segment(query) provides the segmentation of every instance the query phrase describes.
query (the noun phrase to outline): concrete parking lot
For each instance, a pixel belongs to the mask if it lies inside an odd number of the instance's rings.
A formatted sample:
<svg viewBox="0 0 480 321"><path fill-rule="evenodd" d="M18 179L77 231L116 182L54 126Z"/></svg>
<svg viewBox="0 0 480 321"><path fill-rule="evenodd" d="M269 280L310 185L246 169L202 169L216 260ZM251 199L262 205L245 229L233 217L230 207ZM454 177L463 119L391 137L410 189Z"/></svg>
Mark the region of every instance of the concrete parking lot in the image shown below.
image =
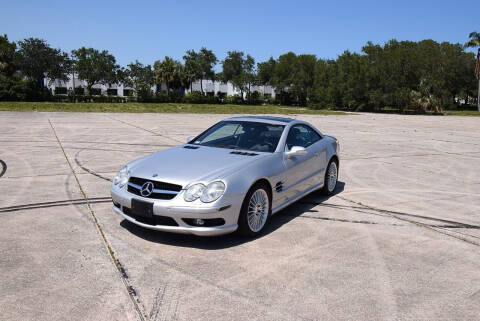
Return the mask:
<svg viewBox="0 0 480 321"><path fill-rule="evenodd" d="M232 235L209 238L153 232L134 226L112 212L109 196L110 181L123 164L133 159L181 143L227 115L46 113L0 112L0 290L0 320L379 320L479 320L480 313L480 118L359 114L344 116L291 116L309 121L324 132L336 136L341 142L340 182L335 195L328 199L314 193L272 217L265 233L257 239L248 240Z"/></svg>

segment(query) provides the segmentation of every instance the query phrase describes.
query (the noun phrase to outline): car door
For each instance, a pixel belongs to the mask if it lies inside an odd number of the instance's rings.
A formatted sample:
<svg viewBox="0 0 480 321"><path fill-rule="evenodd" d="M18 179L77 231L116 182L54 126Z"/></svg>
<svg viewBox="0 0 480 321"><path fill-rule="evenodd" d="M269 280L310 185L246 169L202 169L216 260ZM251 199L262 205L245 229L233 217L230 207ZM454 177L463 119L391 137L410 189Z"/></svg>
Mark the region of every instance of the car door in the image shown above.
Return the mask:
<svg viewBox="0 0 480 321"><path fill-rule="evenodd" d="M290 199L319 183L318 178L321 166L318 162L321 151L321 136L308 126L303 124L299 124L291 127L286 140L285 151L289 151L292 147L297 146L304 147L307 151L306 156L299 156L288 158L284 157L285 174L284 187L284 193L283 197L284 201Z"/></svg>

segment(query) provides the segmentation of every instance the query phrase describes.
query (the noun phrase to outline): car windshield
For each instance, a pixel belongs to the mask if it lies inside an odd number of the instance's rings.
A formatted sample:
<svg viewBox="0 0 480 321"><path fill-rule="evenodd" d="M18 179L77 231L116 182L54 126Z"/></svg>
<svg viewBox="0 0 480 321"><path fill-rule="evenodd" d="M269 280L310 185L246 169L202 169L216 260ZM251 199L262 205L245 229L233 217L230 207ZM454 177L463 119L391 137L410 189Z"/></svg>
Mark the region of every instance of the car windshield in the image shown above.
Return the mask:
<svg viewBox="0 0 480 321"><path fill-rule="evenodd" d="M199 145L222 148L237 149L261 152L274 152L285 126L257 122L235 121L222 121L210 128L189 143Z"/></svg>

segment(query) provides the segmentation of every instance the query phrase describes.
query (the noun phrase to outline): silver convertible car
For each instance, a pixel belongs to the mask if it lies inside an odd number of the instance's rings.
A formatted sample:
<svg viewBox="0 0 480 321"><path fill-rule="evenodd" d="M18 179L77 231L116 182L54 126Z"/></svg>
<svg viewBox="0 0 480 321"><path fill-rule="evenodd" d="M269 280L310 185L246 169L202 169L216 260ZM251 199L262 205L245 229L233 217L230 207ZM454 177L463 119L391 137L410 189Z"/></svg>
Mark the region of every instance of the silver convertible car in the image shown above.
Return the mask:
<svg viewBox="0 0 480 321"><path fill-rule="evenodd" d="M232 117L217 123L196 137L190 137L187 143L149 155L131 162L121 169L114 179L111 188L114 211L129 221L145 228L161 231L202 235L218 235L236 231L245 236L255 236L263 230L271 215L311 192L319 189L326 194L332 194L336 188L339 165L339 144L336 138L323 134L307 122L286 118L263 116Z"/></svg>

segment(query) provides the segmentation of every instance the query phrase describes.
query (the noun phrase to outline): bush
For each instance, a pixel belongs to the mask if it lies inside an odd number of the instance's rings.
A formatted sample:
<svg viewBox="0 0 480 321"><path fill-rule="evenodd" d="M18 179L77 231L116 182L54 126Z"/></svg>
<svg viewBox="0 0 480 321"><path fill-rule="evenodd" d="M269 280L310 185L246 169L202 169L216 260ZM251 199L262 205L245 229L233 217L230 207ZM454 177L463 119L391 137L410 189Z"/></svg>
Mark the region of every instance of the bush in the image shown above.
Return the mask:
<svg viewBox="0 0 480 321"><path fill-rule="evenodd" d="M258 105L263 104L264 100L262 95L258 92L255 91L248 94L247 92L246 102L250 105Z"/></svg>
<svg viewBox="0 0 480 321"><path fill-rule="evenodd" d="M166 92L156 92L153 101L159 103L164 103L169 102L169 98Z"/></svg>
<svg viewBox="0 0 480 321"><path fill-rule="evenodd" d="M81 87L76 87L74 91L76 96L81 96L85 95L85 88Z"/></svg>
<svg viewBox="0 0 480 321"><path fill-rule="evenodd" d="M153 96L153 94L151 90L148 86L146 86L138 89L137 96L137 100L140 102L147 102L152 100Z"/></svg>
<svg viewBox="0 0 480 321"><path fill-rule="evenodd" d="M184 101L187 103L197 104L206 103L207 99L207 97L203 96L201 92L195 91L193 92L187 93L184 97Z"/></svg>
<svg viewBox="0 0 480 321"><path fill-rule="evenodd" d="M244 103L243 98L237 95L233 95L233 96L228 95L225 99L225 103L230 104L242 104Z"/></svg>

